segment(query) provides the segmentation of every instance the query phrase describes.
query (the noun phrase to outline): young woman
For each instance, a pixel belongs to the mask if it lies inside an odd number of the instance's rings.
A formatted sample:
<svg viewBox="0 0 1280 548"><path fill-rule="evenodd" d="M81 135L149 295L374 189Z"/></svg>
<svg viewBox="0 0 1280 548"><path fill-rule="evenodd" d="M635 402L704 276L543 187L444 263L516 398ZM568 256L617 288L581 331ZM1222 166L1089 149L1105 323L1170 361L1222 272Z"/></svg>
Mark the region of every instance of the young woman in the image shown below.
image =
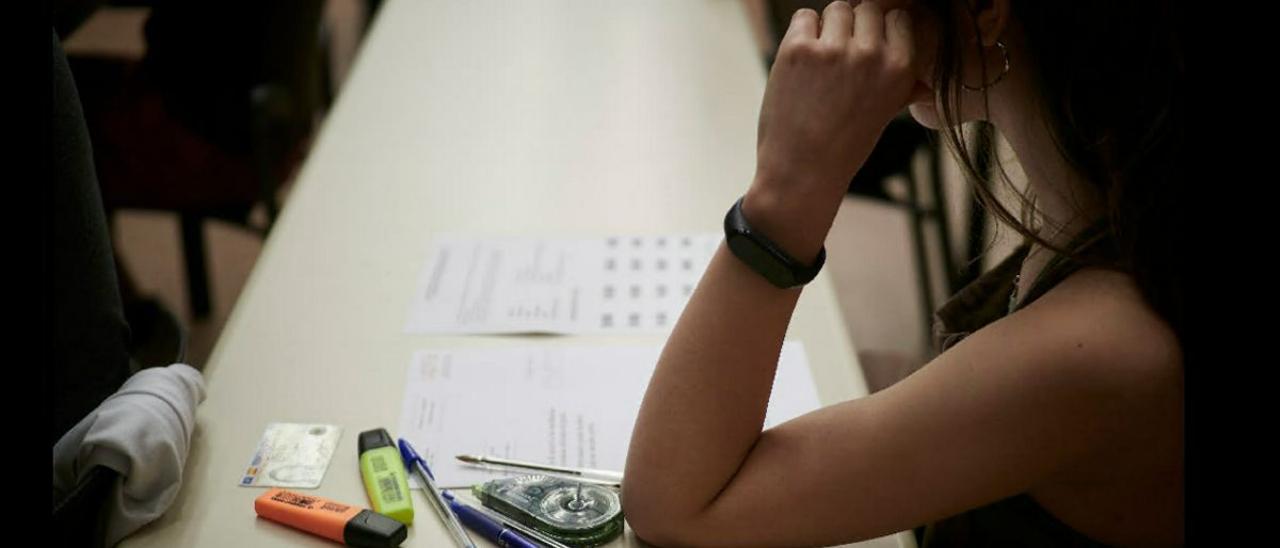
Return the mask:
<svg viewBox="0 0 1280 548"><path fill-rule="evenodd" d="M720 247L669 340L648 388L630 444L623 494L629 523L641 538L662 545L829 545L869 538L926 525L925 545L1163 545L1183 543L1183 293L1177 248L1181 223L1181 57L1172 6L1148 2L1021 0L880 1L830 3L822 13L799 10L787 30L767 84L759 125L756 173L738 210L751 230L771 241L784 258ZM1025 236L1028 245L949 301L938 313L941 355L905 379L871 396L824 408L762 432L762 424L783 337L801 289L785 283L787 275L803 280L806 267L816 263L848 182L872 149L881 130L904 107L963 153L960 124L982 119L1005 136L1029 182L1019 216L988 199L996 215Z"/></svg>

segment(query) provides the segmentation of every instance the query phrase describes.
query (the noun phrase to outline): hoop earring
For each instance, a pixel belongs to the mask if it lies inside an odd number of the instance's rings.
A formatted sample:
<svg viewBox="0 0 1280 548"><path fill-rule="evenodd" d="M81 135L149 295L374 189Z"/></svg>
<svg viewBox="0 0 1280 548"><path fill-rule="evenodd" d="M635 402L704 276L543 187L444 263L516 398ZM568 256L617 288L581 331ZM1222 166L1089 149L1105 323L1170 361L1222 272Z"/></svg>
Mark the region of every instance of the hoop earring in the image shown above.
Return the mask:
<svg viewBox="0 0 1280 548"><path fill-rule="evenodd" d="M995 45L1000 48L1003 56L1004 64L1002 72L991 82L985 84L981 87L974 87L966 85L962 81L961 86L968 91L984 91L997 84L1009 73L1011 66L1009 52L1007 46L1001 41L996 41Z"/></svg>

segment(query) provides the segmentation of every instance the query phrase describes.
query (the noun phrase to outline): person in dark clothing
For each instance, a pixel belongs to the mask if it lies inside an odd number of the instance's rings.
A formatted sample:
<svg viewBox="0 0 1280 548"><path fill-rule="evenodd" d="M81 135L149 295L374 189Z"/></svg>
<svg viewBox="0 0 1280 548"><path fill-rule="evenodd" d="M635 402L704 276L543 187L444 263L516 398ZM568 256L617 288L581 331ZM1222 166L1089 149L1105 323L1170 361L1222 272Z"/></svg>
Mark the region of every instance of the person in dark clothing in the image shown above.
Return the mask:
<svg viewBox="0 0 1280 548"><path fill-rule="evenodd" d="M52 212L45 239L50 254L53 286L52 299L53 366L52 370L53 414L50 436L51 446L69 429L120 387L131 372L129 348L130 334L117 284L112 246L95 172L91 146L76 88L58 37L55 31L52 37L52 103L51 122L53 175Z"/></svg>

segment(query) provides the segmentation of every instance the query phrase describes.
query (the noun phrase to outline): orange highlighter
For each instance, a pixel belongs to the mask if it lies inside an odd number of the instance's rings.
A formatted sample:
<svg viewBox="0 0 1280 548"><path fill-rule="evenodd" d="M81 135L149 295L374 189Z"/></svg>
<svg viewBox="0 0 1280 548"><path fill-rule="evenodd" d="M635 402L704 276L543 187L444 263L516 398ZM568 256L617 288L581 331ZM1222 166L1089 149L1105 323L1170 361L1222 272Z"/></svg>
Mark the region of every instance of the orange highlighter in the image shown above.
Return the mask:
<svg viewBox="0 0 1280 548"><path fill-rule="evenodd" d="M255 511L261 517L300 529L350 546L366 548L393 548L398 546L407 538L407 529L405 525L387 516L365 509L340 503L317 496L302 494L278 488L273 488L255 500Z"/></svg>

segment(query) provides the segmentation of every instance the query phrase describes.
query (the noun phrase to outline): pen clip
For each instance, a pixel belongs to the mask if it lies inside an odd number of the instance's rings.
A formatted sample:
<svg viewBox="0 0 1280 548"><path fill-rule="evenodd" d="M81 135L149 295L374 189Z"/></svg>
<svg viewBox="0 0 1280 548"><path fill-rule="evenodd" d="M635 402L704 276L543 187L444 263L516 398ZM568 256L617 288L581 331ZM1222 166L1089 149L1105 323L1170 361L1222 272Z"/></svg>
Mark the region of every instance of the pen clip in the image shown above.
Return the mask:
<svg viewBox="0 0 1280 548"><path fill-rule="evenodd" d="M421 468L432 481L435 480L434 475L428 467L424 458L418 454L411 444L405 438L399 438L398 443L402 458L407 463L412 467L415 464L420 464Z"/></svg>

